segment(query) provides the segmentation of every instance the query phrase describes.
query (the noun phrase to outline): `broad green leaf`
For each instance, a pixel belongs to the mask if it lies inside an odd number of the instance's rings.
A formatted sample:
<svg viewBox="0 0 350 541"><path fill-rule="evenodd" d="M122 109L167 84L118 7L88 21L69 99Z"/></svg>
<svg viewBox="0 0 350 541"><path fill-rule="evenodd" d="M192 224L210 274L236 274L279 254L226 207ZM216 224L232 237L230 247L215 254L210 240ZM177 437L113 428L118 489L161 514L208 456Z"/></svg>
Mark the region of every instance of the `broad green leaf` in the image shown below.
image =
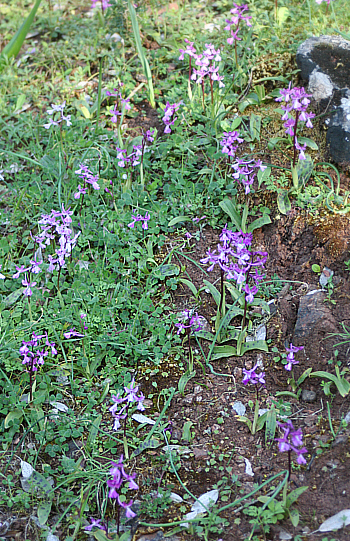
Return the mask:
<svg viewBox="0 0 350 541"><path fill-rule="evenodd" d="M245 423L248 427L251 432L252 430L252 423L247 417L243 416L237 416L238 420L241 422Z"/></svg>
<svg viewBox="0 0 350 541"><path fill-rule="evenodd" d="M102 420L102 414L99 414L92 422L86 444L87 451L91 451L93 445L97 436L100 424Z"/></svg>
<svg viewBox="0 0 350 541"><path fill-rule="evenodd" d="M137 456L147 449L154 449L158 447L163 443L159 440L154 438L151 438L151 439L142 443L138 448L133 451L133 457Z"/></svg>
<svg viewBox="0 0 350 541"><path fill-rule="evenodd" d="M214 334L207 331L206 331L201 330L195 333L194 333L196 337L205 339L212 342L214 340L215 336Z"/></svg>
<svg viewBox="0 0 350 541"><path fill-rule="evenodd" d="M192 373L187 372L181 376L181 377L178 383L178 389L181 394L184 395L184 391L187 384L190 380L191 379L195 376L196 372L195 371L191 372Z"/></svg>
<svg viewBox="0 0 350 541"><path fill-rule="evenodd" d="M108 538L104 531L99 529L100 530L97 530L91 531L92 536L98 541L111 541L112 538L112 540L114 539L109 536ZM130 536L129 532L128 535Z"/></svg>
<svg viewBox="0 0 350 541"><path fill-rule="evenodd" d="M311 175L313 171L314 166L312 158L308 155L306 155L304 160L299 159L298 163L296 167L298 180L298 187L299 191L303 186L305 186Z"/></svg>
<svg viewBox="0 0 350 541"><path fill-rule="evenodd" d="M271 172L271 167L267 167L263 172L260 168L257 173L258 183L259 188L263 182L267 180L270 176Z"/></svg>
<svg viewBox="0 0 350 541"><path fill-rule="evenodd" d="M206 288L209 289L210 292L214 299L214 300L219 307L221 297L220 293L215 286L208 281L204 279L203 282Z"/></svg>
<svg viewBox="0 0 350 541"><path fill-rule="evenodd" d="M192 438L191 429L191 428L193 425L192 421L186 421L184 424L182 434L182 438L180 439L190 442Z"/></svg>
<svg viewBox="0 0 350 541"><path fill-rule="evenodd" d="M28 32L36 14L42 0L37 0L32 8L30 13L21 26L7 45L3 49L0 55L0 73L2 70L2 60L6 58L16 57L20 50Z"/></svg>
<svg viewBox="0 0 350 541"><path fill-rule="evenodd" d="M179 281L180 282L187 286L191 291L196 298L198 294L198 291L194 284L189 280L182 278L180 278Z"/></svg>
<svg viewBox="0 0 350 541"><path fill-rule="evenodd" d="M41 526L43 526L47 521L49 517L51 510L52 504L52 500L44 500L46 501L41 501L38 506L37 513L38 519Z"/></svg>
<svg viewBox="0 0 350 541"><path fill-rule="evenodd" d="M238 230L242 229L241 228L242 223L241 222L241 218L234 205L231 199L225 198L223 201L219 202L219 205L224 212L227 213Z"/></svg>
<svg viewBox="0 0 350 541"><path fill-rule="evenodd" d="M282 137L274 137L276 138L271 138L268 143L268 148L269 150L273 150L278 142L283 141L283 140L287 141L287 139Z"/></svg>
<svg viewBox="0 0 350 541"><path fill-rule="evenodd" d="M268 444L272 444L274 440L275 436L276 428L276 423L277 419L276 410L273 406L267 413L266 419L265 438L265 443Z"/></svg>
<svg viewBox="0 0 350 541"><path fill-rule="evenodd" d="M13 304L22 296L23 290L25 288L21 288L16 290L10 294L4 299L3 300L4 303L7 307Z"/></svg>
<svg viewBox="0 0 350 541"><path fill-rule="evenodd" d="M176 216L178 217L174 217L168 224L168 227L171 227L177 224L182 222L191 221L191 219L187 216Z"/></svg>
<svg viewBox="0 0 350 541"><path fill-rule="evenodd" d="M268 346L265 340L258 340L256 341L252 341L244 343L241 348L242 354L246 353L247 351L258 350L268 352Z"/></svg>
<svg viewBox="0 0 350 541"><path fill-rule="evenodd" d="M152 273L154 277L161 279L165 279L167 277L176 275L177 276L179 274L180 270L178 265L170 263L171 264L167 264L161 265L155 269L154 269Z"/></svg>
<svg viewBox="0 0 350 541"><path fill-rule="evenodd" d="M249 224L247 228L247 232L252 232L256 229L263 227L263 226L271 223L271 220L268 214L264 214L263 216L255 220L251 223Z"/></svg>
<svg viewBox="0 0 350 541"><path fill-rule="evenodd" d="M306 137L298 136L298 142L301 144L305 144L310 148L313 150L318 150L318 146L315 141L314 141L311 139Z"/></svg>
<svg viewBox="0 0 350 541"><path fill-rule="evenodd" d="M155 109L155 101L153 85L152 79L152 75L147 58L146 58L144 50L142 46L136 12L134 7L130 0L128 0L128 7L131 18L131 20L136 46L137 51L143 68L144 74L147 79L148 86L149 92L149 99L151 107Z"/></svg>
<svg viewBox="0 0 350 541"><path fill-rule="evenodd" d="M293 526L296 527L298 526L299 521L300 517L299 512L297 509L290 509L289 512L289 517Z"/></svg>
<svg viewBox="0 0 350 541"><path fill-rule="evenodd" d="M40 473L34 470L31 476L28 480L28 483L34 488L38 490L47 496L52 497L53 497L53 489L48 479L47 479Z"/></svg>
<svg viewBox="0 0 350 541"><path fill-rule="evenodd" d="M295 503L302 493L303 494L308 488L308 486L302 486L295 489L288 494L286 498L286 506L289 507L294 503Z"/></svg>
<svg viewBox="0 0 350 541"><path fill-rule="evenodd" d="M282 26L286 21L290 14L289 9L286 7L282 6L277 8L277 22L278 26Z"/></svg>
<svg viewBox="0 0 350 541"><path fill-rule="evenodd" d="M299 386L304 382L307 377L309 377L312 371L312 367L309 368L303 372L303 374L298 378L297 382L297 386Z"/></svg>
<svg viewBox="0 0 350 541"><path fill-rule="evenodd" d="M226 345L224 346L215 346L213 350L213 353L211 357L212 360L217 360L221 358L225 358L238 355L237 354L237 350L235 347Z"/></svg>
<svg viewBox="0 0 350 541"><path fill-rule="evenodd" d="M264 426L266 422L267 414L267 412L263 413L265 414L259 416L257 420L256 427L256 432L261 430Z"/></svg>
<svg viewBox="0 0 350 541"><path fill-rule="evenodd" d="M5 429L9 428L9 423L12 421L17 420L21 423L23 418L23 414L22 410L16 409L7 414L4 421L4 427Z"/></svg>
<svg viewBox="0 0 350 541"><path fill-rule="evenodd" d="M256 140L256 141L260 140L261 122L261 117L260 115L256 115L252 113L250 117L250 134L253 141ZM260 101L258 97L258 102Z"/></svg>
<svg viewBox="0 0 350 541"><path fill-rule="evenodd" d="M291 203L288 196L288 191L285 190L277 194L277 202L278 208L282 215L283 214L287 214L291 209Z"/></svg>

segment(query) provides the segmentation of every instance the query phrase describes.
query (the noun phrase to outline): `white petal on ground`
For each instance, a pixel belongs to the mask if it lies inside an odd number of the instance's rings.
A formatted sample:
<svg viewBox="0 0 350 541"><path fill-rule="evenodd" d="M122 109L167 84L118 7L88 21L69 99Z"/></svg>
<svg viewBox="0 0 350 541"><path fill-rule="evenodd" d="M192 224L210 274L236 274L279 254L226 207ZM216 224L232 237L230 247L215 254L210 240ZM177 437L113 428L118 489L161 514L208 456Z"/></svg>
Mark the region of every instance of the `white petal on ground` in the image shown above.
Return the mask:
<svg viewBox="0 0 350 541"><path fill-rule="evenodd" d="M152 419L142 414L141 414L136 413L132 415L132 419L138 422L143 424L143 423L151 425L153 425L157 422Z"/></svg>
<svg viewBox="0 0 350 541"><path fill-rule="evenodd" d="M251 463L247 458L243 457L246 465L245 473L250 476L254 476Z"/></svg>

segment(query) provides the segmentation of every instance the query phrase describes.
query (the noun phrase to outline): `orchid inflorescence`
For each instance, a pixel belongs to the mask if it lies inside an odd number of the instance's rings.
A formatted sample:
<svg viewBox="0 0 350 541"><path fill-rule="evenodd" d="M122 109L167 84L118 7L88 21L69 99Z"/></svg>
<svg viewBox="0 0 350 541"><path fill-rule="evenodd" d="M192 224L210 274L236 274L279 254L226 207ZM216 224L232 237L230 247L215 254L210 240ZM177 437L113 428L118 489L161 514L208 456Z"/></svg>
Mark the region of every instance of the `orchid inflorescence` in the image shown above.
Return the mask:
<svg viewBox="0 0 350 541"><path fill-rule="evenodd" d="M263 386L265 385L265 371L261 371L258 375L256 371L258 367L258 363L250 370L248 370L243 368L242 370L244 374L244 378L243 378L242 382L244 385L251 384L255 385L259 384Z"/></svg>
<svg viewBox="0 0 350 541"><path fill-rule="evenodd" d="M135 210L133 215L132 213L132 222L128 224L129 229L130 228L134 228L135 224L136 223L141 221L142 223L142 228L143 230L147 230L148 228L148 222L150 219L150 215L147 211L144 217L140 214L136 213L136 211Z"/></svg>
<svg viewBox="0 0 350 541"><path fill-rule="evenodd" d="M247 303L252 303L255 295L258 291L259 283L264 279L265 275L259 273L259 269L263 269L268 255L266 252L258 251L252 251L250 248L253 238L252 233L234 232L230 230L225 226L220 236L220 240L222 244L218 244L217 249L218 253L208 250L207 257L201 259L201 263L205 264L209 264L208 271L212 271L217 264L229 280L235 280L238 286L243 287L245 294L245 299Z"/></svg>
<svg viewBox="0 0 350 541"><path fill-rule="evenodd" d="M151 129L144 133L142 139L141 144L137 145L133 145L133 150L128 154L127 150L122 148L116 147L117 155L117 163L118 167L123 168L134 167L138 165L143 163L143 157L145 152L150 151L146 145L147 141L153 143L155 134L155 129Z"/></svg>
<svg viewBox="0 0 350 541"><path fill-rule="evenodd" d="M72 125L71 119L71 115L64 116L64 112L63 114L66 102L65 101L60 105L51 104L51 109L48 109L47 112L50 116L48 124L44 124L44 128L49 130L52 126L56 126L60 125L63 121L65 121L67 126L68 127Z"/></svg>
<svg viewBox="0 0 350 541"><path fill-rule="evenodd" d="M200 317L196 312L194 314L193 310L186 310L181 313L178 323L175 323L175 327L177 327L177 334L180 334L184 329L187 333L192 332L197 332L202 329L202 323Z"/></svg>
<svg viewBox="0 0 350 541"><path fill-rule="evenodd" d="M132 511L131 507L133 503L133 499L128 503L121 501L120 497L118 492L124 482L129 483L128 488L131 490L138 490L139 488L135 481L136 473L130 475L126 474L123 463L123 454L117 463L112 462L112 467L109 472L114 478L107 480L107 484L110 489L108 494L109 498L116 499L120 507L125 508L125 516L128 518L132 518L137 515Z"/></svg>
<svg viewBox="0 0 350 541"><path fill-rule="evenodd" d="M314 128L311 119L315 117L314 113L306 111L309 104L311 95L306 93L305 89L302 87L296 87L292 88L290 83L287 89L280 90L280 96L274 100L280 102L284 100L285 104L281 105L281 109L285 111L282 117L286 129L285 133L293 138L293 147L294 151L293 164L294 168L296 161L297 150L299 150L299 159L301 160L306 159L304 152L306 148L306 144L304 145L299 144L297 137L297 129L299 121L304 122L307 128ZM295 111L295 117L291 116L291 111Z"/></svg>
<svg viewBox="0 0 350 541"><path fill-rule="evenodd" d="M304 349L304 346L295 346L291 343L290 342L290 347L286 347L287 356L286 358L288 362L287 363L284 367L287 371L291 371L293 366L294 365L299 364L299 360L298 362L294 357L294 353L296 353L296 352Z"/></svg>
<svg viewBox="0 0 350 541"><path fill-rule="evenodd" d="M44 364L44 360L51 352L51 356L57 355L57 351L54 342L49 342L47 332L42 335L37 335L34 333L32 333L32 340L28 341L22 341L22 345L19 350L20 355L23 356L22 364L27 366L28 372L34 372L38 370L38 366L42 366ZM40 344L45 338L45 344Z"/></svg>
<svg viewBox="0 0 350 541"><path fill-rule="evenodd" d="M252 26L251 21L250 23L251 16L243 15L249 9L247 4L239 5L234 3L235 7L230 10L230 12L233 16L232 15L231 19L226 19L227 25L224 29L230 31L231 37L227 38L227 43L231 45L234 43L235 45L235 50L236 66L238 65L237 50L237 41L239 41L243 38L238 37L240 21L244 20L248 28Z"/></svg>
<svg viewBox="0 0 350 541"><path fill-rule="evenodd" d="M100 0L101 2L101 7L102 11L104 11L109 7L112 5L109 2L109 0ZM91 9L94 9L96 5L99 0L91 0Z"/></svg>
<svg viewBox="0 0 350 541"><path fill-rule="evenodd" d="M86 165L80 163L79 169L75 171L75 174L79 176L83 181L83 187L79 184L77 188L77 192L74 193L74 199L79 199L81 195L85 196L87 189L87 185L91 185L94 190L99 190L100 188L99 183L98 185L99 176L94 174L90 171Z"/></svg>
<svg viewBox="0 0 350 541"><path fill-rule="evenodd" d="M110 97L116 97L116 102L113 108L108 111L112 115L111 122L118 124L118 117L121 117L123 115L123 111L127 110L131 110L130 99L127 98L123 99L120 91L116 88L112 91L106 91L106 95ZM119 83L119 86L122 87L124 83Z"/></svg>
<svg viewBox="0 0 350 541"><path fill-rule="evenodd" d="M169 104L171 103L167 102L164 110L164 115L162 119L166 127L165 126L164 133L168 134L172 132L171 127L177 119L177 117L172 118L174 117L173 116L177 110L178 110L182 103L182 101L178 102L180 103Z"/></svg>
<svg viewBox="0 0 350 541"><path fill-rule="evenodd" d="M114 403L109 409L115 419L113 428L116 432L120 427L120 419L126 420L130 406L133 404L137 406L137 410L144 411L145 409L143 405L143 402L145 398L142 392L137 395L139 389L139 385L135 385L135 381L133 378L129 385L124 386L124 392L125 396L123 398L120 392L116 395L112 395L112 399ZM120 410L119 406L124 403Z"/></svg>
<svg viewBox="0 0 350 541"><path fill-rule="evenodd" d="M277 425L282 429L284 433L283 437L274 439L278 442L279 450L281 452L289 452L289 456L292 451L297 454L297 464L306 464L306 460L302 455L308 451L303 445L302 439L303 435L301 429L295 430L292 421L288 420L285 423L277 422Z"/></svg>
<svg viewBox="0 0 350 541"><path fill-rule="evenodd" d="M16 271L11 278L15 279L19 278L21 274L25 274L22 284L25 288L22 293L29 298L33 293L32 288L38 283L31 281L30 274L39 275L43 270L41 266L44 262L42 258L42 250L46 250L53 240L55 246L59 246L55 250L55 255L47 254L48 263L47 272L51 273L56 269L60 269L66 265L66 260L72 253L73 248L75 247L80 233L75 234L71 226L72 221L71 216L74 213L68 209L66 210L63 205L61 213L52 209L51 214L43 214L41 220L38 221L41 230L38 235L33 237L34 242L39 245L40 255L34 255L28 266L23 265L19 266L15 265Z"/></svg>
<svg viewBox="0 0 350 541"><path fill-rule="evenodd" d="M256 177L256 170L259 169L263 171L268 167L263 165L260 160L249 160L237 159L235 163L231 165L234 170L233 178L241 184L244 188L246 196L251 192L251 187Z"/></svg>
<svg viewBox="0 0 350 541"><path fill-rule="evenodd" d="M220 144L223 148L222 149L222 153L228 155L229 159L235 156L238 146L236 143L241 144L244 140L237 131L232 131L230 132L224 132L223 135L221 142L220 140Z"/></svg>
<svg viewBox="0 0 350 541"><path fill-rule="evenodd" d="M219 67L214 62L221 62L222 58L221 59L220 49L215 50L214 44L205 44L205 48L201 54L198 54L196 50L193 46L195 42L191 42L185 38L187 45L186 49L180 49L180 53L179 60L184 60L184 56L186 53L189 57L189 81L196 81L196 83L202 85L203 103L204 106L204 80L209 78L211 91L211 101L213 104L213 82L216 81L219 83L219 88L226 87L223 81L224 77L219 75ZM195 65L199 67L192 69L192 57L195 61Z"/></svg>

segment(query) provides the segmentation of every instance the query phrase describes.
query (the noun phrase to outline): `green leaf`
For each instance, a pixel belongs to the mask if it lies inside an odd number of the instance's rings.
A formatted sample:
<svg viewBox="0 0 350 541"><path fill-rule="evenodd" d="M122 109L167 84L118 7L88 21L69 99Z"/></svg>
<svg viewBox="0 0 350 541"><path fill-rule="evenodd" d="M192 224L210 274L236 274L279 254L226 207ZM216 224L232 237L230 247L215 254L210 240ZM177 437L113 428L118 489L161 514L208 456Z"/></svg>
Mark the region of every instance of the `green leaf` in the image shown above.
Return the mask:
<svg viewBox="0 0 350 541"><path fill-rule="evenodd" d="M247 228L247 232L252 232L256 229L263 227L263 226L271 223L271 220L268 214L264 214L263 216L255 220L251 223L249 224Z"/></svg>
<svg viewBox="0 0 350 541"><path fill-rule="evenodd" d="M189 288L195 297L199 296L198 295L198 291L194 284L189 280L182 278L181 279L180 277L179 282L184 284L185 285Z"/></svg>
<svg viewBox="0 0 350 541"><path fill-rule="evenodd" d="M184 391L187 384L190 380L191 379L195 376L196 372L195 371L191 372L191 373L187 371L186 373L182 375L178 383L178 389L181 394L184 395Z"/></svg>
<svg viewBox="0 0 350 541"><path fill-rule="evenodd" d="M181 439L186 441L189 442L190 442L192 438L191 429L192 425L193 425L192 421L186 421L184 424L183 428L182 437Z"/></svg>
<svg viewBox="0 0 350 541"><path fill-rule="evenodd" d="M174 217L168 224L168 227L171 227L177 224L182 222L191 221L191 219L187 216L176 216L178 217Z"/></svg>
<svg viewBox="0 0 350 541"><path fill-rule="evenodd" d="M219 202L219 205L224 212L228 214L231 219L231 220L237 228L237 229L241 229L241 227L242 223L241 218L234 205L231 199L225 198L223 201Z"/></svg>
<svg viewBox="0 0 350 541"><path fill-rule="evenodd" d="M102 420L102 414L99 414L93 421L89 431L89 433L86 444L87 451L91 451L93 445L97 436L100 424Z"/></svg>
<svg viewBox="0 0 350 541"><path fill-rule="evenodd" d="M316 273L320 273L321 271L321 269L319 265L317 264L313 264L312 267L312 271Z"/></svg>
<svg viewBox="0 0 350 541"><path fill-rule="evenodd" d="M23 290L25 288L20 288L8 295L3 301L6 307L7 307L13 304L22 296Z"/></svg>
<svg viewBox="0 0 350 541"><path fill-rule="evenodd" d="M264 426L266 422L267 414L267 412L263 413L265 414L259 416L256 423L256 432L261 430Z"/></svg>
<svg viewBox="0 0 350 541"><path fill-rule="evenodd" d="M268 352L268 346L265 340L256 340L258 341L253 341L245 342L242 346L241 350L242 354L246 353L247 351L251 351L256 349L262 351Z"/></svg>
<svg viewBox="0 0 350 541"><path fill-rule="evenodd" d="M273 442L275 437L276 427L277 417L276 410L273 406L267 413L266 421L265 436L265 443L271 445Z"/></svg>
<svg viewBox="0 0 350 541"><path fill-rule="evenodd" d="M298 136L298 142L301 144L305 144L310 148L317 151L318 150L318 146L315 141L314 141L311 139L306 137Z"/></svg>
<svg viewBox="0 0 350 541"><path fill-rule="evenodd" d="M194 333L196 337L200 338L213 342L215 336L213 333L206 331L201 330Z"/></svg>
<svg viewBox="0 0 350 541"><path fill-rule="evenodd" d="M18 420L21 424L23 417L23 411L18 409L15 409L7 414L4 421L4 427L5 429L9 428L9 424L11 421Z"/></svg>
<svg viewBox="0 0 350 541"><path fill-rule="evenodd" d="M203 282L204 284L206 289L209 289L210 292L214 299L214 300L219 307L221 297L220 293L215 286L208 281L204 279Z"/></svg>
<svg viewBox="0 0 350 541"><path fill-rule="evenodd" d="M283 140L287 141L287 139L282 137L277 137L269 139L268 145L268 149L271 150L273 150L278 142L283 141Z"/></svg>
<svg viewBox="0 0 350 541"><path fill-rule="evenodd" d="M37 513L38 518L40 525L44 525L47 521L49 517L51 510L52 504L52 500L41 501L38 506Z"/></svg>
<svg viewBox="0 0 350 541"><path fill-rule="evenodd" d="M286 505L288 508L294 503L295 503L302 493L303 494L308 488L308 486L302 486L295 489L288 494L286 500Z"/></svg>
<svg viewBox="0 0 350 541"><path fill-rule="evenodd" d="M260 168L258 171L257 175L258 181L258 185L260 189L261 184L267 180L270 176L271 172L271 167L267 167L263 172Z"/></svg>
<svg viewBox="0 0 350 541"><path fill-rule="evenodd" d="M106 533L102 530L93 530L95 531L91 531L91 533L95 538L98 541L111 541L111 538L113 540L113 538L109 537L107 537ZM129 532L128 535L130 536ZM116 537L115 539L117 539Z"/></svg>
<svg viewBox="0 0 350 541"><path fill-rule="evenodd" d="M289 510L289 517L293 526L296 527L298 526L299 521L300 517L299 512L297 509L293 509Z"/></svg>
<svg viewBox="0 0 350 541"><path fill-rule="evenodd" d="M257 142L260 138L261 124L261 117L260 115L256 115L252 113L250 117L250 134L253 141L256 140Z"/></svg>
<svg viewBox="0 0 350 541"><path fill-rule="evenodd" d="M215 346L213 349L213 353L211 359L213 360L217 360L221 358L225 358L238 355L237 354L237 350L235 347L226 345L224 346Z"/></svg>
<svg viewBox="0 0 350 541"><path fill-rule="evenodd" d="M177 275L179 274L180 270L178 265L170 263L171 264L167 264L161 265L153 270L152 275L153 273L153 276L159 279L164 279L167 277Z"/></svg>
<svg viewBox="0 0 350 541"><path fill-rule="evenodd" d="M33 472L29 479L28 478L28 483L34 488L38 490L51 498L53 497L53 490L52 486L48 480L40 473L36 471L33 471Z"/></svg>
<svg viewBox="0 0 350 541"><path fill-rule="evenodd" d="M142 443L138 448L133 451L133 457L137 456L147 449L154 449L162 445L162 441L159 440L154 438L151 438L151 439Z"/></svg>
<svg viewBox="0 0 350 541"><path fill-rule="evenodd" d="M128 0L128 7L131 18L132 25L136 46L137 51L143 68L144 74L147 79L148 86L149 90L149 99L151 107L155 109L155 101L153 85L152 78L152 74L146 57L142 46L136 12L134 7L130 0Z"/></svg>
<svg viewBox="0 0 350 541"><path fill-rule="evenodd" d="M308 155L306 155L304 160L299 159L298 163L296 167L298 180L298 189L300 190L306 184L310 177L313 171L314 164L312 158Z"/></svg>
<svg viewBox="0 0 350 541"><path fill-rule="evenodd" d="M309 377L312 371L312 367L309 368L303 372L303 374L298 378L297 382L297 386L299 386L304 382L307 377Z"/></svg>
<svg viewBox="0 0 350 541"><path fill-rule="evenodd" d="M238 420L241 422L245 423L248 427L251 432L252 430L252 423L247 417L243 416L237 416Z"/></svg>
<svg viewBox="0 0 350 541"><path fill-rule="evenodd" d="M29 15L25 20L19 29L15 34L8 44L4 47L0 55L0 73L2 70L2 60L6 58L16 57L20 50L28 32L36 14L42 0L37 0L34 5Z"/></svg>
<svg viewBox="0 0 350 541"><path fill-rule="evenodd" d="M288 196L288 191L285 190L277 194L277 203L279 211L283 214L287 214L291 209L291 203Z"/></svg>

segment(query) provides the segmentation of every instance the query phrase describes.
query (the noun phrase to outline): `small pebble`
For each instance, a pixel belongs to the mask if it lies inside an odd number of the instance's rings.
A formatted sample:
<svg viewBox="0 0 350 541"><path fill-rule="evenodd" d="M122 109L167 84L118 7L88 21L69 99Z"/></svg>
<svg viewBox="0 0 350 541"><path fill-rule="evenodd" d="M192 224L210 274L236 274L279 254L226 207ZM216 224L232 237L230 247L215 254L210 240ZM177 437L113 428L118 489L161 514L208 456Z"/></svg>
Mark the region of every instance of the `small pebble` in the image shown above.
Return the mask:
<svg viewBox="0 0 350 541"><path fill-rule="evenodd" d="M303 389L301 397L302 401L310 403L314 402L316 399L316 392Z"/></svg>

